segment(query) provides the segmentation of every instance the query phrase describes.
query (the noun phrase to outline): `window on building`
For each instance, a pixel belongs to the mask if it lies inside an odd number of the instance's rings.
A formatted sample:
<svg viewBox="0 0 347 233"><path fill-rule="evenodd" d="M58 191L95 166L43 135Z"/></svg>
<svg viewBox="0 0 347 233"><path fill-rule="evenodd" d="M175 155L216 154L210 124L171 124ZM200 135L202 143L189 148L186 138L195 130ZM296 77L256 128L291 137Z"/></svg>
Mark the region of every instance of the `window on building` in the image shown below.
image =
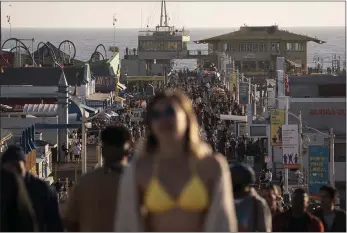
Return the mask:
<svg viewBox="0 0 347 233"><path fill-rule="evenodd" d="M318 93L319 97L346 97L346 84L326 84L324 85L319 85L318 88Z"/></svg>
<svg viewBox="0 0 347 233"><path fill-rule="evenodd" d="M183 50L187 50L187 42L183 42Z"/></svg>
<svg viewBox="0 0 347 233"><path fill-rule="evenodd" d="M299 51L304 51L305 50L304 47L304 43L298 43L299 45Z"/></svg>
<svg viewBox="0 0 347 233"><path fill-rule="evenodd" d="M261 70L267 71L269 68L269 61L258 61L258 65L260 71Z"/></svg>
<svg viewBox="0 0 347 233"><path fill-rule="evenodd" d="M292 43L286 43L286 50L288 51L292 51Z"/></svg>
<svg viewBox="0 0 347 233"><path fill-rule="evenodd" d="M280 50L280 44L278 43L272 43L271 47L271 51L274 53L278 53Z"/></svg>
<svg viewBox="0 0 347 233"><path fill-rule="evenodd" d="M252 45L251 43L247 43L247 52L253 52Z"/></svg>
<svg viewBox="0 0 347 233"><path fill-rule="evenodd" d="M299 48L299 43L295 43L293 44L294 46L294 50L296 51L300 51Z"/></svg>
<svg viewBox="0 0 347 233"><path fill-rule="evenodd" d="M334 154L335 154L334 158L335 162L346 162L346 144L344 143L335 143L334 146Z"/></svg>
<svg viewBox="0 0 347 233"><path fill-rule="evenodd" d="M233 45L234 44L228 43L227 46L226 51L232 51Z"/></svg>
<svg viewBox="0 0 347 233"><path fill-rule="evenodd" d="M177 43L177 49L178 51L182 51L182 43L183 42L179 41Z"/></svg>
<svg viewBox="0 0 347 233"><path fill-rule="evenodd" d="M246 44L242 43L240 44L239 45L239 51L242 52L246 52L247 51L247 47Z"/></svg>
<svg viewBox="0 0 347 233"><path fill-rule="evenodd" d="M258 48L259 52L265 52L264 49L262 42L261 44L258 44Z"/></svg>
<svg viewBox="0 0 347 233"><path fill-rule="evenodd" d="M257 43L253 43L252 46L253 52L258 52L258 50L259 44Z"/></svg>
<svg viewBox="0 0 347 233"><path fill-rule="evenodd" d="M258 51L261 52L267 52L267 44L265 43L261 43L259 44L258 45Z"/></svg>
<svg viewBox="0 0 347 233"><path fill-rule="evenodd" d="M177 49L177 42L168 42L168 49L171 51L176 51Z"/></svg>
<svg viewBox="0 0 347 233"><path fill-rule="evenodd" d="M256 69L256 61L243 61L243 64L242 71L255 71Z"/></svg>

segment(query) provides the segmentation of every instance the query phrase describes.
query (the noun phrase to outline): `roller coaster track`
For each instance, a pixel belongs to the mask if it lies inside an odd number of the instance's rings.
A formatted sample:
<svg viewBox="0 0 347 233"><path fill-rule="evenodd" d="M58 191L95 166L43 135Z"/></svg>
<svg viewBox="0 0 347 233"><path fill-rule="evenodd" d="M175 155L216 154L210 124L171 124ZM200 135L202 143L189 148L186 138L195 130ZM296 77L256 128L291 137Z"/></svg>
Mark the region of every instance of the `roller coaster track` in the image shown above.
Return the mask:
<svg viewBox="0 0 347 233"><path fill-rule="evenodd" d="M37 52L38 50L39 51L40 45L41 45L45 46L48 50L48 51L54 62L55 63L57 63L57 59L56 55L53 50L51 46L50 46L44 42L40 42L37 46ZM41 60L40 57L40 53L38 52L38 56L38 60ZM42 55L42 62L44 58L44 57L43 53Z"/></svg>
<svg viewBox="0 0 347 233"><path fill-rule="evenodd" d="M12 41L13 40L17 42L15 43L20 43L20 45L18 45L15 47L11 49L11 51L16 48L21 48L25 49L28 54L30 57L32 61L32 65L34 66L38 66L37 65L34 59L32 53L31 55L30 51L26 45L20 40L16 38L10 38L3 42L3 43L1 47L1 52L3 51L4 46L8 41ZM5 58L3 57L2 52L1 54L1 58L6 62L8 66L13 67L13 66L9 64Z"/></svg>
<svg viewBox="0 0 347 233"><path fill-rule="evenodd" d="M91 61L96 54L98 54L102 56L103 60L106 59L107 59L107 54L105 46L103 44L99 44L99 46L98 44L91 56L88 62L92 62ZM101 54L103 53L98 52L99 47L102 47L104 51L104 54L106 55Z"/></svg>
<svg viewBox="0 0 347 233"><path fill-rule="evenodd" d="M76 54L76 48L73 42L69 40L65 40L60 43L58 48L60 52L58 55L58 57L60 60L61 64L63 64L65 60L64 54L65 56L65 54L66 53L61 50L61 46L65 43L71 44L73 49L73 56L72 56L69 54L68 53L69 58L69 62L75 58Z"/></svg>

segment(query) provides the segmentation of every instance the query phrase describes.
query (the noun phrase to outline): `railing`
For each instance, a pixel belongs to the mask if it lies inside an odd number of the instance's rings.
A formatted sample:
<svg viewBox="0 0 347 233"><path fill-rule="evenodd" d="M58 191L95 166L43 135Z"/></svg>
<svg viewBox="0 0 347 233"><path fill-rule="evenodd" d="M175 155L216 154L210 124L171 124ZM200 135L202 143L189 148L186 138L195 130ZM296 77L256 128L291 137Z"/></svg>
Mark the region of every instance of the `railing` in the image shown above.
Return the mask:
<svg viewBox="0 0 347 233"><path fill-rule="evenodd" d="M204 56L213 55L214 53L212 51L208 50L188 50L188 55L193 56Z"/></svg>
<svg viewBox="0 0 347 233"><path fill-rule="evenodd" d="M138 36L189 36L189 32L187 31L153 31L150 30L146 31L140 31L138 32Z"/></svg>

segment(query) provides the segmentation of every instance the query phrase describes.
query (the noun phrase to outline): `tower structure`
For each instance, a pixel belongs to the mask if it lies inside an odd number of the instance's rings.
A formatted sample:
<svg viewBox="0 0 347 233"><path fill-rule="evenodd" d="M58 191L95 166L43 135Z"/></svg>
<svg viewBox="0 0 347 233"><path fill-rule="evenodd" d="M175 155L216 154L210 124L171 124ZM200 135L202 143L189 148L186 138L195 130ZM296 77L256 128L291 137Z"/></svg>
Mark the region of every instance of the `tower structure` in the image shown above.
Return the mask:
<svg viewBox="0 0 347 233"><path fill-rule="evenodd" d="M69 89L65 74L63 69L59 80L58 87L58 122L59 125L64 124L68 124L68 116L69 94ZM62 151L62 145L65 143L66 146L68 146L68 131L66 127L60 127L58 130L58 143L59 149L58 147L60 161L64 161L65 156L65 152Z"/></svg>

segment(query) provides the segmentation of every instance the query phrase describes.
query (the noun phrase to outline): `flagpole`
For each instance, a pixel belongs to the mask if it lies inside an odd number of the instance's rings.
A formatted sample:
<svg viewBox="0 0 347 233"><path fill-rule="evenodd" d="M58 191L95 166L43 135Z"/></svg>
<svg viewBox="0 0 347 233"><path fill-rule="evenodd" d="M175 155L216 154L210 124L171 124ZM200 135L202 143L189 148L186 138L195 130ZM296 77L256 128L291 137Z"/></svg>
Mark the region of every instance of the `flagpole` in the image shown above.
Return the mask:
<svg viewBox="0 0 347 233"><path fill-rule="evenodd" d="M114 14L113 17L113 22L114 36L114 46L116 46L116 37L115 24L117 21L116 16L115 18L116 14Z"/></svg>

